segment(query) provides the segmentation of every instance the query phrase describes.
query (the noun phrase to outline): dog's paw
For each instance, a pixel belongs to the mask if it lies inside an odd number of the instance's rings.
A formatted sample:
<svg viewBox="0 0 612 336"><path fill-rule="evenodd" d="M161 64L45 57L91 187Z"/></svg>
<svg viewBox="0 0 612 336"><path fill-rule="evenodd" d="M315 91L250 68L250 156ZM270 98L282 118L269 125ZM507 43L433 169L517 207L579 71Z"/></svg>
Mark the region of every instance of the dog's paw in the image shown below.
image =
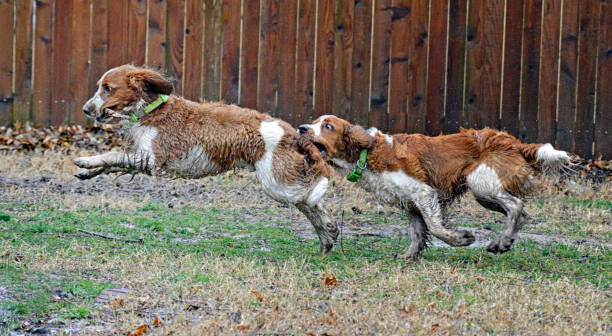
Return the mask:
<svg viewBox="0 0 612 336"><path fill-rule="evenodd" d="M89 157L79 157L73 159L73 162L77 167L82 168L92 168L93 166Z"/></svg>
<svg viewBox="0 0 612 336"><path fill-rule="evenodd" d="M475 236L469 231L465 230L457 230L458 235L455 239L453 246L468 246L472 244L475 240Z"/></svg>
<svg viewBox="0 0 612 336"><path fill-rule="evenodd" d="M421 251L417 251L417 252L408 250L406 253L396 255L397 260L398 259L402 259L407 263L415 263L419 261L421 257Z"/></svg>
<svg viewBox="0 0 612 336"><path fill-rule="evenodd" d="M493 253L504 253L510 250L514 241L514 238L502 236L500 236L491 242L486 248L488 252Z"/></svg>
<svg viewBox="0 0 612 336"><path fill-rule="evenodd" d="M103 168L99 168L89 169L81 168L73 175L81 180L85 180L90 179L102 173L104 169Z"/></svg>

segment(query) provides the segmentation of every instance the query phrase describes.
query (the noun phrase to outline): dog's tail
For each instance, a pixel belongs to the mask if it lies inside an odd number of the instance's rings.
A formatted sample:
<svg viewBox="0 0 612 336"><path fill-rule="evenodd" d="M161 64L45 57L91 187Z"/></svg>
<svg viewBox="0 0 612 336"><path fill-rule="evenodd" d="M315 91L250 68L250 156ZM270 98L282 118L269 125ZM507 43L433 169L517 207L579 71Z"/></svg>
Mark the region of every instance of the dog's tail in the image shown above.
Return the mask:
<svg viewBox="0 0 612 336"><path fill-rule="evenodd" d="M571 157L567 152L560 150L556 150L550 143L542 144L526 144L520 143L517 147L526 160L531 163L540 163L545 169L559 170L571 165Z"/></svg>
<svg viewBox="0 0 612 336"><path fill-rule="evenodd" d="M334 175L334 170L330 167L322 156L319 150L311 141L304 137L298 135L296 143L299 152L303 154L309 166L318 174L329 178Z"/></svg>

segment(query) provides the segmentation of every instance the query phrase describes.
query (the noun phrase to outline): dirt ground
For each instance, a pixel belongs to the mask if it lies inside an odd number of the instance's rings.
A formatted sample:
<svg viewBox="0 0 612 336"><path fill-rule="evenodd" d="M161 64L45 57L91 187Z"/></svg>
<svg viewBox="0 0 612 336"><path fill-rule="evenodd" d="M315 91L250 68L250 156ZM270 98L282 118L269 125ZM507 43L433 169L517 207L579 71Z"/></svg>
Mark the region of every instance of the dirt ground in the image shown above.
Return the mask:
<svg viewBox="0 0 612 336"><path fill-rule="evenodd" d="M77 169L71 162L71 158L88 153L83 151L68 155L55 152L0 154L0 205L19 204L73 211L95 208L109 209L113 211L135 211L150 203L169 210L184 207L220 210L219 218L230 220L237 209L247 209L239 216L246 224L287 222L290 232L306 242L316 238L310 223L296 210L271 200L259 188L252 173L246 170L236 170L217 176L194 180L174 179L142 175L132 176L104 175L83 182L71 176ZM227 302L221 299L227 283L202 295L189 292L195 289L183 286L172 290L173 295L187 295L198 303L180 309L192 319L176 318L162 326L150 321L153 316L161 318L172 315L168 307L155 311L155 305L164 306L162 302L145 304L148 313L137 312L138 299L125 309L131 316L119 325L116 316L118 307L100 308L98 324L85 318L62 322L63 327L50 330L72 334L115 334L133 330L147 318L150 326L160 327L153 334L173 334L171 326L200 325L199 329L184 329L186 334L197 334L207 330L212 333L229 334L239 333L344 334L343 329L300 329L299 325L305 326L337 323L338 319L355 315L362 319L386 312L386 305L395 299L385 299L387 289L414 286L419 276L438 279L438 272L442 272L444 278L478 284L483 280L477 276L455 274L456 266L429 260L416 267L409 277L398 263L391 266L391 273L381 279L382 297L376 297L381 290L376 284L359 280L345 292L316 292L327 300L298 301L299 305L312 306L312 315L294 317L300 321L295 328L285 325L293 320L272 323L277 329L253 328L260 317L247 317L246 307L260 309L265 300ZM612 247L612 212L608 204L612 198L612 187L609 178L599 182L572 175L564 179L550 178L543 180L543 188L527 201L527 210L532 218L519 234L519 241L535 248L556 244L607 255ZM407 240L407 226L402 214L396 209L381 205L370 195L340 179L330 188L326 204L341 223L342 239L352 241L372 238L398 242ZM412 322L381 322L375 329L351 330L351 334L366 334L415 332L444 334L453 333L476 334L525 332L519 327L500 330L494 321L491 328L475 327L472 319L453 330L453 316L461 316L461 305L452 307L452 313L441 322L425 313L415 316L430 304L415 299L416 306L402 303L399 315ZM470 228L478 238L470 248L481 250L503 226L503 216L482 209L470 195L465 195L451 208L448 225ZM609 286L573 285L545 282L547 290L546 300L557 300L554 296L563 291L585 292L584 297L573 303L581 305L591 301L609 309ZM223 259L214 259L208 267L218 280L230 281L227 267L240 274L242 279L257 279L255 261L240 259L229 266ZM591 329L586 326L601 318L602 310L583 313L588 316L578 330L587 331L594 334L612 332L609 316ZM365 295L377 301L366 308L331 308L337 301L354 300L352 296ZM525 295L525 288L508 285L493 284L480 290L494 298L499 286L510 290L513 296ZM553 333L572 321L559 322L553 319L531 330L540 334ZM276 272L295 275L310 267L297 260L290 260ZM304 292L297 281L278 301L293 304L289 297ZM430 248L433 259L449 250L444 243L434 239ZM12 299L17 293L0 282L0 301ZM284 286L266 277L266 292L275 293ZM197 257L187 256L182 265L170 266L169 270L203 262ZM139 255L135 258L152 263L164 263L168 260L161 257ZM36 321L30 327L10 332L11 336L36 331ZM364 270L365 274L379 274L375 265L387 262L378 260ZM164 290L146 287L148 292L168 296ZM189 243L207 238L206 234L189 237ZM47 268L46 264L59 260L51 258L36 267ZM535 293L539 283L529 283L527 287ZM142 274L142 279L156 278L147 271ZM248 329L241 329L249 318L253 318ZM484 320L496 320L494 315L482 315ZM329 266L332 271L339 272L345 267L341 265L336 268ZM216 311L223 311L226 316L220 321ZM135 280L132 289L147 280ZM428 329L413 329L427 322ZM56 317L52 314L45 319L47 324ZM566 316L578 313L550 312ZM523 307L507 309L531 309L526 302ZM129 282L114 280L129 288ZM249 238L249 230L239 234ZM87 266L97 262L93 259L87 261ZM427 285L416 286L425 292ZM266 314L275 308L270 303ZM214 329L215 323L226 328ZM325 265L324 283L328 271ZM447 294L433 294L442 298ZM325 317L312 317L319 313Z"/></svg>
<svg viewBox="0 0 612 336"><path fill-rule="evenodd" d="M164 204L169 207L186 205L202 208L231 208L237 205L244 208L271 209L269 217L264 219L269 221L288 220L295 224L293 228L295 234L311 240L316 237L310 224L300 213L267 197L259 187L253 173L241 168L216 176L190 180L141 175L101 175L90 180L81 181L71 176L77 169L71 162L72 155L49 152L45 154L32 154L0 155L0 202L9 202L16 199L37 204L59 205L64 208L79 208L99 206L133 209L143 202L152 202ZM326 204L341 222L343 235L351 237L377 236L382 237L407 237L407 227L399 210L379 203L369 194L346 181L336 180L328 192ZM547 206L532 202L527 204L527 210L533 219L519 232L519 239L529 239L543 243L554 242L612 247L612 239L606 236L594 235L574 239L565 235L556 235L554 229L550 230L547 223L562 221L576 217L580 218L582 212L588 215L589 223L582 231L597 233L609 233L612 217L607 209L577 209L569 214L566 206L551 203ZM476 234L477 240L471 247L484 247L495 234L488 222L502 226L504 217L499 214L482 209L468 193L458 201L449 212L449 226L466 226ZM553 196L566 195L580 199L612 199L612 187L609 181L594 182L590 179L571 177L560 180L554 178L544 179L538 196L540 200ZM448 246L433 237L432 246ZM383 216L385 225L375 225ZM263 218L251 218L257 222ZM79 152L84 156L89 152Z"/></svg>

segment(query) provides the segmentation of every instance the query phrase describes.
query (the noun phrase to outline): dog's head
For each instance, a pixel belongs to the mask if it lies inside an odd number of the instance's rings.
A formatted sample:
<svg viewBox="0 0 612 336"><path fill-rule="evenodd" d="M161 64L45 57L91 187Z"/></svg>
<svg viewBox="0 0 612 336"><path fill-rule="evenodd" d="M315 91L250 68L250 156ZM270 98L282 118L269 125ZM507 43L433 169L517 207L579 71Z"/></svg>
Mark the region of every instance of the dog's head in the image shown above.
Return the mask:
<svg viewBox="0 0 612 336"><path fill-rule="evenodd" d="M325 158L329 160L336 158L351 162L357 160L362 149L370 149L374 144L374 139L365 129L358 125L354 125L345 120L339 118L335 116L325 115L318 118L311 124L300 125L298 128L300 134L310 139L317 147Z"/></svg>
<svg viewBox="0 0 612 336"><path fill-rule="evenodd" d="M88 117L104 123L115 123L124 119L129 119L129 114L141 112L147 104L157 99L159 94L170 94L172 91L172 83L160 73L149 69L137 67L130 65L122 65L106 72L97 83L98 89L95 93L83 106L83 111Z"/></svg>

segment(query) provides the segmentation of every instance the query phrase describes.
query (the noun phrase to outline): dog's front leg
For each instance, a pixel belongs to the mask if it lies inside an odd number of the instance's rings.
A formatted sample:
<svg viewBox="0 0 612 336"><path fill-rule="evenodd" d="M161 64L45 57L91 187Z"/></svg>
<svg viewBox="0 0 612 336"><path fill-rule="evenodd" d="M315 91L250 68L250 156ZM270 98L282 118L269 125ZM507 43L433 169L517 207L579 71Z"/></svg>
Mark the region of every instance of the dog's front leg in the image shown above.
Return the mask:
<svg viewBox="0 0 612 336"><path fill-rule="evenodd" d="M95 167L97 168L85 169L87 168L82 168L74 174L74 176L82 180L90 179L101 174L105 174L117 172L126 172L127 170L123 168L115 167Z"/></svg>
<svg viewBox="0 0 612 336"><path fill-rule="evenodd" d="M336 223L328 210L320 204L312 205L313 206L303 203L299 203L295 206L307 217L314 227L320 241L320 253L328 253L333 247L339 233Z"/></svg>
<svg viewBox="0 0 612 336"><path fill-rule="evenodd" d="M129 153L115 152L114 151L99 155L87 157L80 157L73 160L74 164L81 168L89 169L103 167L107 168L112 167L130 170L135 170L149 172L154 168L154 156L146 152Z"/></svg>
<svg viewBox="0 0 612 336"><path fill-rule="evenodd" d="M80 168L90 169L95 168L103 167L122 166L125 159L126 154L119 152L112 151L104 154L86 157L80 157L73 160L73 163Z"/></svg>

